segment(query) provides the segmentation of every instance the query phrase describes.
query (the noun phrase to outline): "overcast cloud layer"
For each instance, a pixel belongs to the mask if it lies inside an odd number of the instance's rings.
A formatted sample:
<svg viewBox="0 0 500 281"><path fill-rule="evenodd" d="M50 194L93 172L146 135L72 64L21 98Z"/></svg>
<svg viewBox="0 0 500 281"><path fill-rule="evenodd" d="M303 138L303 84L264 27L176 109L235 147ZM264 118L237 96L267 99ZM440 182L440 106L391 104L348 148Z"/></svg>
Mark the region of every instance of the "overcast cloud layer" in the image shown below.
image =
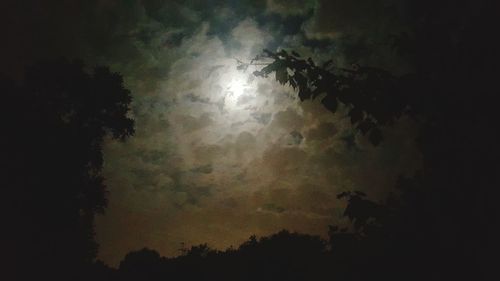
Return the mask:
<svg viewBox="0 0 500 281"><path fill-rule="evenodd" d="M401 19L405 10L404 1L281 1L121 1L101 0L82 3L67 12L55 0L52 14L47 15L28 10L29 21L19 23L18 32L25 32L39 21L54 21L52 27L60 30L59 37L46 39L37 47L36 37L20 44L24 51L33 51L33 58L17 58L24 62L57 54L83 58L88 62L105 64L122 73L134 96L132 116L136 121L136 135L124 143L106 142L104 173L109 190L109 206L105 215L97 219L97 237L100 244L100 258L114 266L128 252L145 246L159 250L162 255L177 255L182 242L186 246L202 243L221 249L240 243L251 235L267 235L282 229L324 235L328 225L339 221L343 205L335 196L341 191L361 190L378 199L392 188L399 174L409 175L419 167L420 158L414 143L415 127L404 118L386 130L384 142L376 148L353 132L343 111L333 114L314 101L298 102L293 91L269 79L253 77L252 70L236 71L236 59L248 61L264 48L275 50L279 48L293 49L318 61L334 58L337 64L348 65L353 62L386 68L398 73L407 72L408 66L390 48L389 35L406 30ZM8 42L4 48L16 48Z"/></svg>

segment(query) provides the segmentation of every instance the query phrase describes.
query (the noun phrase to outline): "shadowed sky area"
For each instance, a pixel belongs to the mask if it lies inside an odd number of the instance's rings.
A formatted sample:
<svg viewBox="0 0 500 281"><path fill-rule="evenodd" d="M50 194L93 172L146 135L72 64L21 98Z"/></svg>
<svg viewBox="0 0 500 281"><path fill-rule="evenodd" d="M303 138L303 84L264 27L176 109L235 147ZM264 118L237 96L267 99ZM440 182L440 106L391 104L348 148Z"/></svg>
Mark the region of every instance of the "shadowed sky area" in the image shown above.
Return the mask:
<svg viewBox="0 0 500 281"><path fill-rule="evenodd" d="M2 72L17 76L21 71L21 67L36 60L57 56L83 59L90 64L104 64L121 73L133 96L131 116L136 120L136 135L124 142L108 141L104 148L104 174L109 192L106 214L98 217L96 224L97 239L100 245L99 258L115 267L127 252L145 247L157 249L164 256L178 256L180 247L205 243L214 248L223 249L240 243L252 235L263 236L285 229L312 234L325 235L329 224L339 222L344 204L335 198L338 193L349 190L362 190L374 198L380 198L391 190L399 175L411 175L420 165L420 156L414 143L416 127L404 117L384 133L385 141L375 147L352 129L344 108L333 114L316 101L299 102L293 90L273 80L253 76L255 65L244 71L236 69L236 60L249 61L265 48L294 50L319 62L332 58L337 65L348 67L353 63L384 68L400 74L410 71L408 64L391 47L390 35L405 31L406 1L387 0L325 1L228 1L93 0L85 1L27 1L1 8L3 18L16 25L5 28L5 38L17 38L2 42Z"/></svg>

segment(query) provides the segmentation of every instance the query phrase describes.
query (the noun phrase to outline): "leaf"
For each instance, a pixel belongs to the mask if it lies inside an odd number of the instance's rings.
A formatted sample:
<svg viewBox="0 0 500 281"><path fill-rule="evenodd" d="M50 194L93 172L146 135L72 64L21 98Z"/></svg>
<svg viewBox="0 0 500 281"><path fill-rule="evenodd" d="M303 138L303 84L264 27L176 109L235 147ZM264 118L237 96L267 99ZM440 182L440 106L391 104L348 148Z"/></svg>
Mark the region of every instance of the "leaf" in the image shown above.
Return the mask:
<svg viewBox="0 0 500 281"><path fill-rule="evenodd" d="M265 55L271 58L272 58L276 59L277 57L277 55L271 51L267 49L264 49L263 52Z"/></svg>
<svg viewBox="0 0 500 281"><path fill-rule="evenodd" d="M288 82L288 74L286 68L282 67L283 68L278 69L275 71L276 79L279 83L283 85Z"/></svg>
<svg viewBox="0 0 500 281"><path fill-rule="evenodd" d="M333 113L335 113L337 109L338 105L338 102L336 98L332 94L328 94L328 95L324 97L321 101L321 102L325 108Z"/></svg>
<svg viewBox="0 0 500 281"><path fill-rule="evenodd" d="M337 195L337 199L340 199L345 197L350 196L350 192L343 192Z"/></svg>
<svg viewBox="0 0 500 281"><path fill-rule="evenodd" d="M262 68L260 72L264 75L266 75L276 70L278 61L273 63L268 65L263 68Z"/></svg>
<svg viewBox="0 0 500 281"><path fill-rule="evenodd" d="M314 67L315 65L314 61L309 57L307 60L307 61L310 65Z"/></svg>
<svg viewBox="0 0 500 281"><path fill-rule="evenodd" d="M297 85L301 88L303 88L307 87L307 80L304 76L304 75L298 72L294 72L296 73L293 75L294 80L295 80Z"/></svg>
<svg viewBox="0 0 500 281"><path fill-rule="evenodd" d="M288 57L288 53L283 49L281 50L277 53L278 55L283 57L286 58Z"/></svg>
<svg viewBox="0 0 500 281"><path fill-rule="evenodd" d="M292 51L291 54L296 57L300 58L301 57L300 54L296 53L298 52Z"/></svg>
<svg viewBox="0 0 500 281"><path fill-rule="evenodd" d="M306 87L301 87L298 94L301 101L303 101L310 98L311 94L310 89Z"/></svg>
<svg viewBox="0 0 500 281"><path fill-rule="evenodd" d="M354 191L355 194L361 197L365 197L367 195L363 192L359 191Z"/></svg>
<svg viewBox="0 0 500 281"><path fill-rule="evenodd" d="M370 131L369 139L371 143L375 146L376 146L381 143L381 142L383 139L382 133L380 129L379 128L375 128Z"/></svg>
<svg viewBox="0 0 500 281"><path fill-rule="evenodd" d="M263 73L260 71L255 71L254 70L253 75L259 77L264 77Z"/></svg>

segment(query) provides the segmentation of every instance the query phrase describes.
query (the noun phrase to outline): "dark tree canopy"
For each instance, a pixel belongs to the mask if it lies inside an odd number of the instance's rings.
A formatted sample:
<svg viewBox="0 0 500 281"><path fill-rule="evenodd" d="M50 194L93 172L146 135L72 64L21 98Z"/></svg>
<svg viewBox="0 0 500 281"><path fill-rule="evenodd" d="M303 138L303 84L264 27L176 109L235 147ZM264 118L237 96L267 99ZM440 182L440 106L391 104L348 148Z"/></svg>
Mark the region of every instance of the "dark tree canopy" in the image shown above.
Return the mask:
<svg viewBox="0 0 500 281"><path fill-rule="evenodd" d="M8 250L14 264L20 265L17 274L28 273L32 270L42 273L76 274L76 268L92 261L96 257L97 245L94 239L93 221L95 213L102 213L106 205L106 191L100 171L103 163L102 146L105 136L123 140L133 134L133 121L127 115L131 99L130 92L124 88L122 77L105 67L96 67L89 73L80 61L59 60L36 64L26 70L24 80L18 83L2 81L4 125L3 129L5 164L3 205L10 214L8 225L5 230L12 241ZM27 273L23 267L31 268Z"/></svg>

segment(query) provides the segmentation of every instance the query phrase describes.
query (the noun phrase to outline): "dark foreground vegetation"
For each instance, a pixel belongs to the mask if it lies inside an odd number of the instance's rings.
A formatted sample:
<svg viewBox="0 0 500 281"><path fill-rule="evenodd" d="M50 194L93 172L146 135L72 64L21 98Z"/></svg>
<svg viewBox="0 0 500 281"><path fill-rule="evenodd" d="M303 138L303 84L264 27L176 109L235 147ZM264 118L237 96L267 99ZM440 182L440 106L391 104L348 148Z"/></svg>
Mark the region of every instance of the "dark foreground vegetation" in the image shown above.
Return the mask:
<svg viewBox="0 0 500 281"><path fill-rule="evenodd" d="M396 77L382 70L359 66L343 69L326 64L320 66L291 52L265 53L275 62L255 74L265 76L273 73L282 84L288 83L297 88L301 99L318 98L334 113L338 104L351 107L350 119L361 135L366 133L375 145L383 140L383 128L403 114L411 116L421 124L418 143L424 158L423 169L412 178L401 178L395 193L383 202L373 202L358 192L340 194L339 198L349 201L344 214L353 222L349 231L331 226L328 242L309 236L282 232L267 238L249 240L238 248L220 252L201 246L191 248L182 256L170 259L162 258L155 251L146 249L128 254L116 270L95 261L97 246L94 240L93 217L106 206L105 190L100 173L102 162L101 144L105 135L122 140L133 133L133 121L125 117L131 97L122 84L121 77L105 68L98 68L88 74L81 64L64 61L36 65L28 70L25 81L16 83L3 79L0 84L3 102L2 153L5 165L2 171L2 213L5 218L2 223L2 279L7 280L408 280L498 280L495 267L498 261L498 200L499 177L498 74L497 8L493 2L467 4L451 1L418 1L407 19L415 24L413 32L393 36L395 51L405 54L414 67L413 74Z"/></svg>

